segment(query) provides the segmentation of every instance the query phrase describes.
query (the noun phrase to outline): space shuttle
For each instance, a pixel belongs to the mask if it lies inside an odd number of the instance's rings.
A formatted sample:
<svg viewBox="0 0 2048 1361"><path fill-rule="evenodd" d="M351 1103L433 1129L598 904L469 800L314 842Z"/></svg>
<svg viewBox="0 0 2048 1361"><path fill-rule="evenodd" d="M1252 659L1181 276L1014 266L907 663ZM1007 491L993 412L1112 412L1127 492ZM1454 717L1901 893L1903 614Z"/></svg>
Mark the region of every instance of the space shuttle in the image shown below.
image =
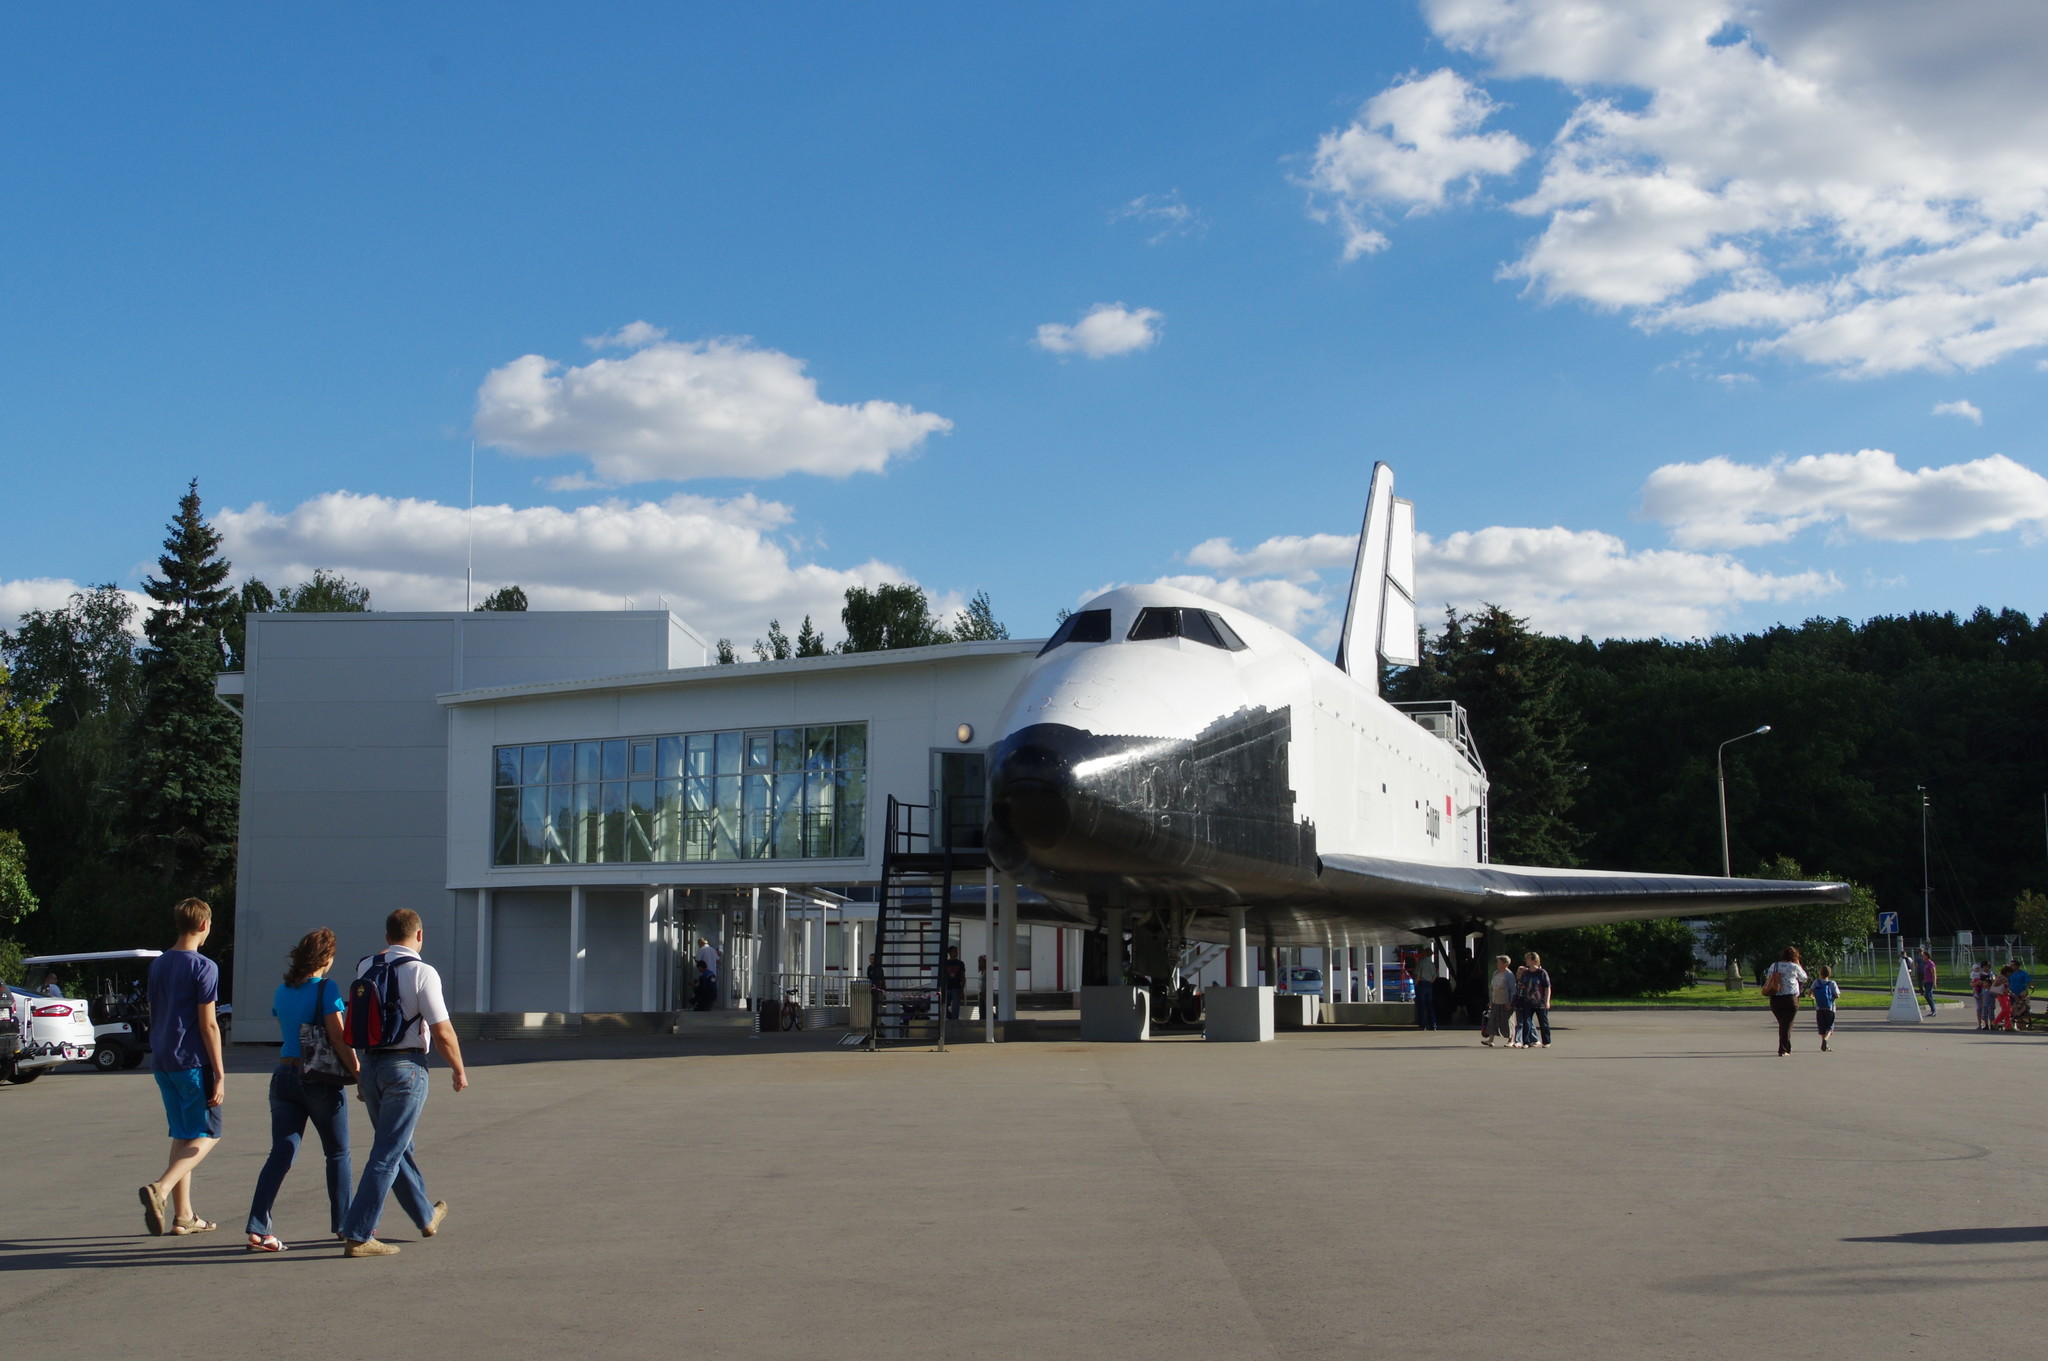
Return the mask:
<svg viewBox="0 0 2048 1361"><path fill-rule="evenodd" d="M1489 860L1486 771L1463 712L1451 702L1394 704L1379 694L1379 665L1419 662L1413 504L1393 495L1393 472L1375 465L1335 664L1279 628L1214 600L1162 585L1117 588L1091 599L1059 625L1006 703L989 755L988 853L1001 869L1087 923L1165 911L1186 940L1223 942L1235 917L1267 944L1317 946L1341 932L1356 944L1393 944L1491 927L1508 932L1847 899L1845 884L1509 866Z"/></svg>

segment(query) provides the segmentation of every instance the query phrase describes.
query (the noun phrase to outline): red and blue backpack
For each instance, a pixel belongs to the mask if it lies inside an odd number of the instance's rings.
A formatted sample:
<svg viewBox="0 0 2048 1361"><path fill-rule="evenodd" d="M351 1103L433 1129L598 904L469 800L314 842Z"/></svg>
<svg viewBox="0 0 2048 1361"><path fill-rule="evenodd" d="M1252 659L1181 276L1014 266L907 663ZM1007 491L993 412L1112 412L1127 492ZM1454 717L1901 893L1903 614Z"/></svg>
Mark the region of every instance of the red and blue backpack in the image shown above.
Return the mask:
<svg viewBox="0 0 2048 1361"><path fill-rule="evenodd" d="M387 951L365 959L367 966L351 984L347 994L343 1023L344 1040L355 1050L371 1050L392 1045L411 1023L403 1011L396 968L403 963L418 963L417 957L408 955L395 958Z"/></svg>

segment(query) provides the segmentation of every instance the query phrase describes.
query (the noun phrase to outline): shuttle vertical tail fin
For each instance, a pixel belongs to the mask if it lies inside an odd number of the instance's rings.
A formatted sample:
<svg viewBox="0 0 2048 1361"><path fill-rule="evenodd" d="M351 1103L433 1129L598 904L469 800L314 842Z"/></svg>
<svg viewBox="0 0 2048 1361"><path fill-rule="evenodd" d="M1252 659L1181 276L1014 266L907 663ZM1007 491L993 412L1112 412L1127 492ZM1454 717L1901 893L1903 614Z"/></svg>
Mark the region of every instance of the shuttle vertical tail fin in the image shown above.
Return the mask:
<svg viewBox="0 0 2048 1361"><path fill-rule="evenodd" d="M1382 461L1374 466L1336 662L1341 669L1376 686L1379 661L1397 665L1415 665L1419 660L1418 623L1415 604L1414 553L1414 520L1412 503L1393 496L1393 471Z"/></svg>

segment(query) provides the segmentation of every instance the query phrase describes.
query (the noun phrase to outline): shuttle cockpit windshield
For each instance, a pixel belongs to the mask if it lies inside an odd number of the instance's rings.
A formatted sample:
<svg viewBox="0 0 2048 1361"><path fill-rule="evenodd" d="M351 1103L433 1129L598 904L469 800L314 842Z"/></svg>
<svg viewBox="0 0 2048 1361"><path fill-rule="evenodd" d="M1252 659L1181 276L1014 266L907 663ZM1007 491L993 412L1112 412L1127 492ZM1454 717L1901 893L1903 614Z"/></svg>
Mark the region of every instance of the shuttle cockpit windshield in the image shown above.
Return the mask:
<svg viewBox="0 0 2048 1361"><path fill-rule="evenodd" d="M1247 646L1225 620L1210 611L1175 607L1149 607L1140 611L1128 635L1130 642L1179 637L1228 651L1243 651Z"/></svg>
<svg viewBox="0 0 2048 1361"><path fill-rule="evenodd" d="M1099 643L1109 641L1111 636L1111 611L1107 609L1085 610L1069 615L1059 626L1037 655L1041 657L1067 643Z"/></svg>

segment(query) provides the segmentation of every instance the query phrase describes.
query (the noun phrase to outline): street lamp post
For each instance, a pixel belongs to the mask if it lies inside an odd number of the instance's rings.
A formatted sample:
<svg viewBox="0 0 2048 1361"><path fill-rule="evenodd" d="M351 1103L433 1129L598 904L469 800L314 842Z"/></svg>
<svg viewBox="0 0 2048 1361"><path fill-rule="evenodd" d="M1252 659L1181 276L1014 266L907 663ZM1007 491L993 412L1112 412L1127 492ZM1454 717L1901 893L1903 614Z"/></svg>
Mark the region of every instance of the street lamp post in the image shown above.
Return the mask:
<svg viewBox="0 0 2048 1361"><path fill-rule="evenodd" d="M1726 746L1750 736L1765 734L1771 731L1771 726L1767 724L1725 741L1717 749L1717 783L1719 799L1723 877L1731 877L1728 819L1726 803L1724 755Z"/></svg>

